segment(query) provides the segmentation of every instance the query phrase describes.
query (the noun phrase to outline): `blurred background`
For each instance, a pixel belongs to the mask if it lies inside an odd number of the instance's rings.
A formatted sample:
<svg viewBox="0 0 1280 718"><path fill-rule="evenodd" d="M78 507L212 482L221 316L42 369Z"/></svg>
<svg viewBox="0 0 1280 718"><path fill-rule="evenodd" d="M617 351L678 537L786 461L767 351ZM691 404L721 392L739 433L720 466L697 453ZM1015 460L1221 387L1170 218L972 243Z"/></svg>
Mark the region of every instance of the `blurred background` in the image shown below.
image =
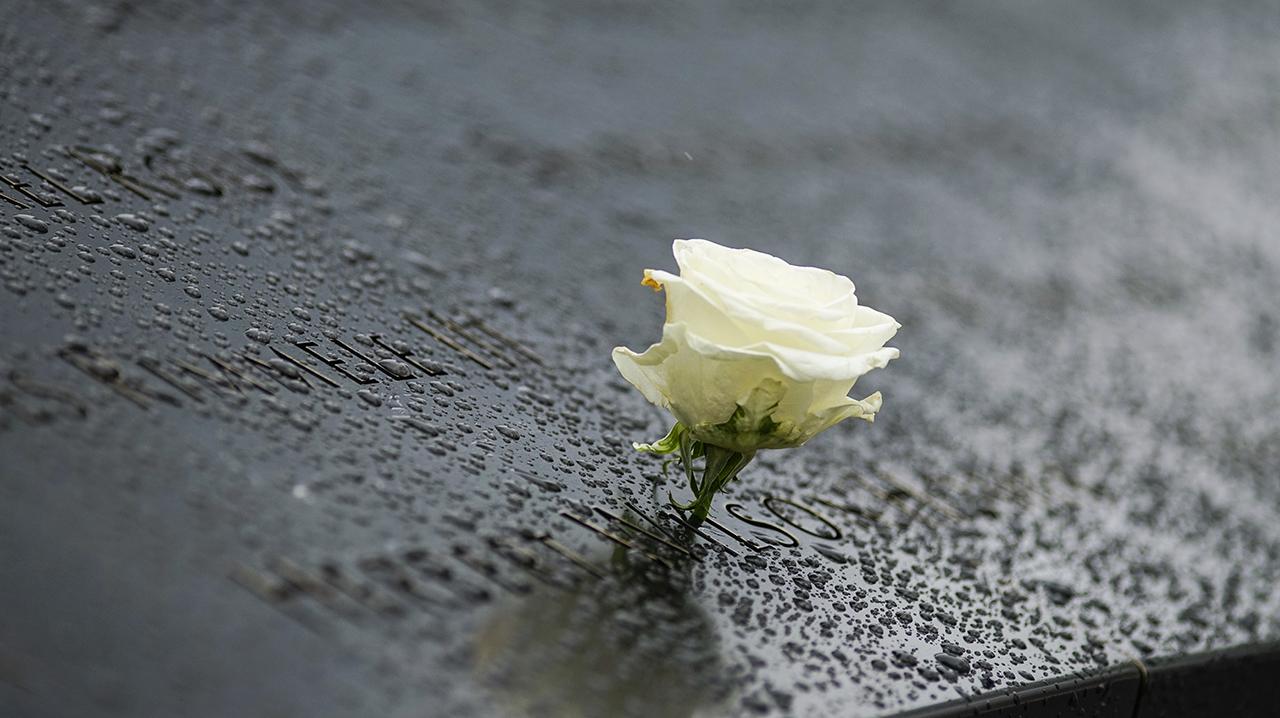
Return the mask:
<svg viewBox="0 0 1280 718"><path fill-rule="evenodd" d="M873 375L867 383L887 391L886 428L871 433L877 452L901 450L915 460L934 450L1003 468L1065 462L1095 481L1127 464L1203 462L1233 472L1255 469L1260 502L1275 502L1277 485L1261 470L1276 464L1277 243L1271 236L1280 134L1280 51L1273 42L1280 14L1264 6L1205 7L1192 3L923 3L570 3L407 3L378 6L142 8L122 11L104 41L139 68L138 82L158 83L154 62L197 99L191 117L208 112L330 172L348 193L335 200L382 222L360 240L374 248L425 247L444 266L478 274L502 295L517 298L600 347L655 341L659 303L638 282L641 267L669 267L672 237L703 237L829 268L854 278L862 298L903 322L893 385ZM601 354L565 346L559 355L611 371ZM916 445L929 432L942 444Z"/></svg>

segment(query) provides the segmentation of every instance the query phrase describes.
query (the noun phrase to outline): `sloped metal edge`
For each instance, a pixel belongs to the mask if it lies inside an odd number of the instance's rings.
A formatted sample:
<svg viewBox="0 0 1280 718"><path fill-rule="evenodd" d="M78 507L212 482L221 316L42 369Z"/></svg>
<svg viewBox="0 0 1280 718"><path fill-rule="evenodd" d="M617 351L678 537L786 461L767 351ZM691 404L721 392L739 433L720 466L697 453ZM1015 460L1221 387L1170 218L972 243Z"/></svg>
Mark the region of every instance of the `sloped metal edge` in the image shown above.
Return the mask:
<svg viewBox="0 0 1280 718"><path fill-rule="evenodd" d="M1014 689L1008 689L936 705L899 714L900 718L952 718L960 716L1004 717L1069 716L1093 716L1109 718L1132 718L1142 689L1143 669L1133 662L1109 667L1092 673L1071 675L1028 684Z"/></svg>
<svg viewBox="0 0 1280 718"><path fill-rule="evenodd" d="M1199 654L1153 659L1147 663L1147 676L1134 718L1173 718L1183 716L1272 716L1280 714L1280 642L1246 645Z"/></svg>
<svg viewBox="0 0 1280 718"><path fill-rule="evenodd" d="M1217 651L1123 663L1088 674L1077 674L1024 685L1015 689L989 693L898 714L899 718L951 718L979 716L986 718L1092 716L1103 718L1177 718L1210 715L1273 716L1280 707L1280 642L1239 646Z"/></svg>

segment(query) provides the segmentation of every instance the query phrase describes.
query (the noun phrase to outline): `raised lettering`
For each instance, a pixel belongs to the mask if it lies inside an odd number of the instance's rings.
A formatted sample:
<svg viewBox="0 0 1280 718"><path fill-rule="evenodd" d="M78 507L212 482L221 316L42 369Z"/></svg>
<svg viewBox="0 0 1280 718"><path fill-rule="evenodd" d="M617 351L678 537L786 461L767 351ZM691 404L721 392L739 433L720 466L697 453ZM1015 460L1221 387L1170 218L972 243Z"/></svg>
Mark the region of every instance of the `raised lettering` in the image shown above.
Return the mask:
<svg viewBox="0 0 1280 718"><path fill-rule="evenodd" d="M636 551L650 560L669 568L674 568L670 562L623 537L608 530L597 526L566 511L560 511L560 515L594 532L604 538L625 548Z"/></svg>
<svg viewBox="0 0 1280 718"><path fill-rule="evenodd" d="M103 201L101 197L86 197L52 177L28 165L23 165L23 168L35 175L48 184L84 205L88 205L101 204Z"/></svg>
<svg viewBox="0 0 1280 718"><path fill-rule="evenodd" d="M333 358L327 358L312 349L317 343L310 341L293 343L299 348L319 361L359 385L366 385L374 383L373 379L359 377L349 372L343 368L344 364L344 360Z"/></svg>
<svg viewBox="0 0 1280 718"><path fill-rule="evenodd" d="M47 200L39 194L31 191L29 183L18 181L6 175L0 174L0 180L23 195L27 197L42 207L48 208L65 206L60 200Z"/></svg>
<svg viewBox="0 0 1280 718"><path fill-rule="evenodd" d="M813 509L791 499L768 495L763 501L763 506L785 523L803 532L821 539L836 540L842 538L842 533L833 522ZM829 534L817 533L794 521L778 509L774 504L784 504L792 506L808 514L822 523L829 529Z"/></svg>
<svg viewBox="0 0 1280 718"><path fill-rule="evenodd" d="M271 351L279 358L292 364L298 368L308 373L332 387L336 388L339 386L337 382L321 374L311 367L271 346Z"/></svg>
<svg viewBox="0 0 1280 718"><path fill-rule="evenodd" d="M399 376L384 367L380 364L366 356L362 353L338 339L331 340L340 347L386 375L394 380L405 380L413 376Z"/></svg>
<svg viewBox="0 0 1280 718"><path fill-rule="evenodd" d="M401 351L384 342L379 334L373 334L371 337L372 341L380 347L417 368L428 376L436 376L444 373L439 370L429 368L419 363L412 357L412 353L407 350Z"/></svg>
<svg viewBox="0 0 1280 718"><path fill-rule="evenodd" d="M596 512L609 519L621 524L634 531L666 546L697 560L699 560L688 549L675 543L667 538L659 535L642 527L627 519L619 516L599 507L595 507Z"/></svg>
<svg viewBox="0 0 1280 718"><path fill-rule="evenodd" d="M798 547L800 543L798 539L784 528L768 522L741 513L745 509L742 505L734 503L728 503L725 510L735 518L753 526L772 530L782 534L789 539L789 543L781 543L773 540L765 539L767 543L782 547Z"/></svg>
<svg viewBox="0 0 1280 718"><path fill-rule="evenodd" d="M438 341L487 369L492 369L493 365L485 359L476 354L447 335L425 324L415 317L405 316L406 320L411 324L434 338Z"/></svg>

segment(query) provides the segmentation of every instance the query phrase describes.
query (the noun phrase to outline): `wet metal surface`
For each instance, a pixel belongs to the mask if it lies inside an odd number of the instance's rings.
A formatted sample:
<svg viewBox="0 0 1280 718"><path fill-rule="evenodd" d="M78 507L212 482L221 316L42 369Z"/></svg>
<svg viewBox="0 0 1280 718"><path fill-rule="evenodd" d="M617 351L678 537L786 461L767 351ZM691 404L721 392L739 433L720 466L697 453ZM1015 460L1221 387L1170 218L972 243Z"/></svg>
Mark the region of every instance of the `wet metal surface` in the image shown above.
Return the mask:
<svg viewBox="0 0 1280 718"><path fill-rule="evenodd" d="M1133 658L1152 666L1150 690L1190 679L1175 657L1280 638L1277 341L1276 167L1280 74L1274 10L1090 5L903 6L590 4L322 6L316 3L172 6L20 2L5 9L0 57L0 715L882 715L1069 678L1112 709L1136 695ZM658 462L628 447L663 435L667 421L614 373L608 348L651 341L661 302L638 283L642 267L670 267L669 239L700 236L848 273L865 301L899 318L902 360L858 384L886 397L874 426L840 426L802 449L758 458L695 534L667 509Z"/></svg>

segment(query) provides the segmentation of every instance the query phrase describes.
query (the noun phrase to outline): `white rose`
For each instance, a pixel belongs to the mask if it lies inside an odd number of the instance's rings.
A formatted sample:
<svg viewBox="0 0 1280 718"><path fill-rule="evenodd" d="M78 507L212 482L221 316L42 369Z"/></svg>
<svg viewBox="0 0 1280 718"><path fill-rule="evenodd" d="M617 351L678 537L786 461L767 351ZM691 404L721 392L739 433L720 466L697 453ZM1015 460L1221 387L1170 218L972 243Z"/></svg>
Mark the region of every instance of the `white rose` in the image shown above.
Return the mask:
<svg viewBox="0 0 1280 718"><path fill-rule="evenodd" d="M768 254L746 249L730 249L702 239L676 240L672 247L681 275L646 269L643 283L666 292L666 317L661 340L640 355L624 347L616 347L611 355L621 374L651 402L668 410L694 440L749 455L758 449L796 447L842 420L853 417L871 421L882 404L879 391L861 400L847 396L860 376L900 356L896 348L883 347L900 326L892 317L858 303L851 280L821 268L794 266Z"/></svg>

